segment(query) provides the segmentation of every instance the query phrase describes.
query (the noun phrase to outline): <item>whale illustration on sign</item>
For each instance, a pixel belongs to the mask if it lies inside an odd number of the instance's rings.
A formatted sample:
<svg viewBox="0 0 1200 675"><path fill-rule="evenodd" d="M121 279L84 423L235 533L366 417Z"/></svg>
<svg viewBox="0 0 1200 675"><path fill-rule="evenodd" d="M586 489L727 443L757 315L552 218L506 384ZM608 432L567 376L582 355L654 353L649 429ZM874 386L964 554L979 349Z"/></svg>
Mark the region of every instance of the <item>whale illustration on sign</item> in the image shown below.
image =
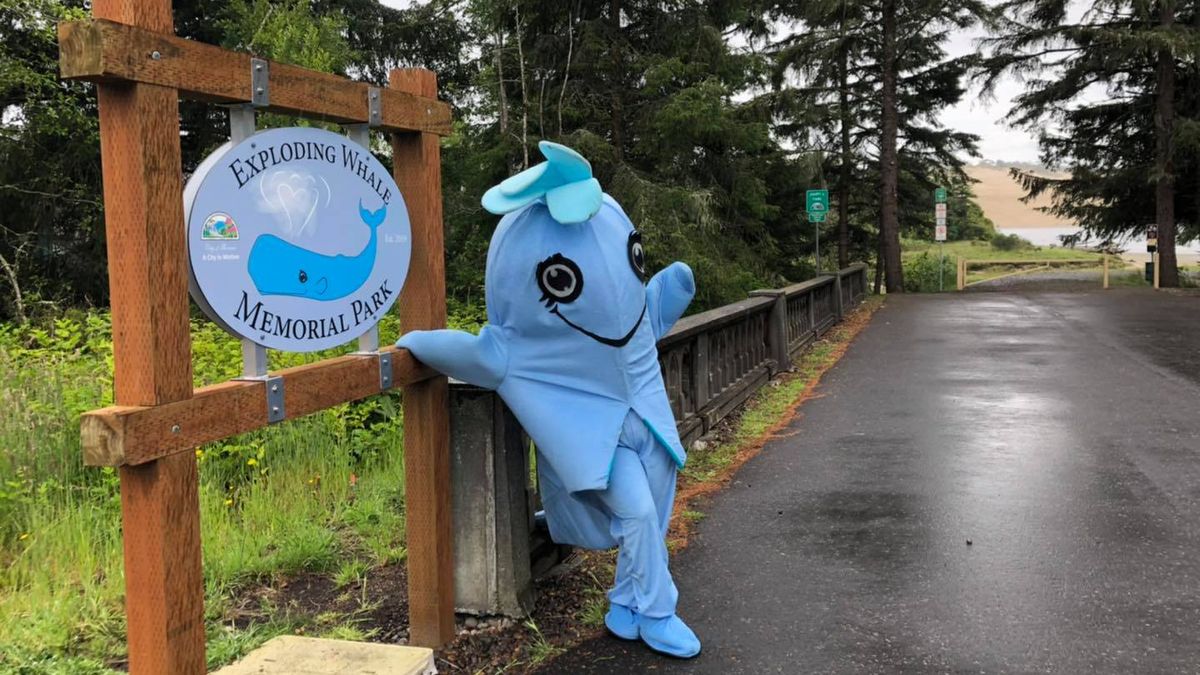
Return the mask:
<svg viewBox="0 0 1200 675"><path fill-rule="evenodd" d="M359 200L359 217L370 228L370 237L364 249L355 256L321 254L298 246L272 234L260 235L255 241L249 255L248 274L261 295L282 295L308 298L320 301L330 301L342 298L358 290L370 276L374 266L378 243L377 229L386 219L387 204L372 212L365 208Z"/></svg>

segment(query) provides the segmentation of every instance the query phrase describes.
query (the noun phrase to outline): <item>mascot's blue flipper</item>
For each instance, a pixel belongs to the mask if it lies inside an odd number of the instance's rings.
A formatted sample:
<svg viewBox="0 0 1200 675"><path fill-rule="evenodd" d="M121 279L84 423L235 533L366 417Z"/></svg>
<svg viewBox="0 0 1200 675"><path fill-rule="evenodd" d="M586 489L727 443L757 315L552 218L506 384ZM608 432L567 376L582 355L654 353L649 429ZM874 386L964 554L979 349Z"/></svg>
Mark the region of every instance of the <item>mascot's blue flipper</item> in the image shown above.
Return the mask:
<svg viewBox="0 0 1200 675"><path fill-rule="evenodd" d="M481 203L488 212L500 215L515 211L540 199L544 199L554 220L563 224L583 223L599 211L603 198L603 193L599 182L593 178L590 163L571 148L548 141L541 141L539 148L547 160L505 180L485 193Z"/></svg>
<svg viewBox="0 0 1200 675"><path fill-rule="evenodd" d="M682 315L690 303L695 293L695 286L692 271L685 263L675 262L652 277L646 288L648 312L653 326L656 340L665 335Z"/></svg>
<svg viewBox="0 0 1200 675"><path fill-rule="evenodd" d="M416 331L406 334L397 342L397 346L408 349L418 360L451 377L488 389L496 389L503 379L507 368L507 353L501 330L492 326L485 326L478 336L455 330Z"/></svg>

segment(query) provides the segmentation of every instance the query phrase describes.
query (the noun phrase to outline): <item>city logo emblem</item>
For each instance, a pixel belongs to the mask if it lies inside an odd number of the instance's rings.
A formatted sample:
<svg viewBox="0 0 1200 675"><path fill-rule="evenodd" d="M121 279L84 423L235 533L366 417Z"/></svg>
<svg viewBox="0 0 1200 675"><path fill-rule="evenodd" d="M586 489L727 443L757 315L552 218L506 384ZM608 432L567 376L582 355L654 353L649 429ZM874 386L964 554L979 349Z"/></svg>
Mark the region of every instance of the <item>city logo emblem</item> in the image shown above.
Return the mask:
<svg viewBox="0 0 1200 675"><path fill-rule="evenodd" d="M371 329L395 302L404 283L411 255L411 228L403 198L387 170L368 150L339 134L312 128L262 130L237 144L227 143L207 158L188 182L185 193L192 296L205 313L229 332L270 348L291 351L314 351L347 343Z"/></svg>
<svg viewBox="0 0 1200 675"><path fill-rule="evenodd" d="M201 236L205 240L234 240L238 239L238 230L236 224L230 216L225 213L218 212L212 214L205 220Z"/></svg>

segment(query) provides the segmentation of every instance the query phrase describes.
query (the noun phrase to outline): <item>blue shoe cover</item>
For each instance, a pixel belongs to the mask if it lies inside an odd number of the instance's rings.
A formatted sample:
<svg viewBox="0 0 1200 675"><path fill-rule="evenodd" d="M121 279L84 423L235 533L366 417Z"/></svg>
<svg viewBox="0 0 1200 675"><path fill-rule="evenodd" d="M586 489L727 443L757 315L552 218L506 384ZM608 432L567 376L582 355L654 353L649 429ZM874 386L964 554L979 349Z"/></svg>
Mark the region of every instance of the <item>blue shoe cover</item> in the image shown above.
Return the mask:
<svg viewBox="0 0 1200 675"><path fill-rule="evenodd" d="M653 650L671 656L679 658L691 658L699 654L701 650L701 643L692 630L676 615L660 618L651 618L638 615L637 620L641 639Z"/></svg>
<svg viewBox="0 0 1200 675"><path fill-rule="evenodd" d="M636 615L630 608L616 603L612 603L605 617L604 621L608 630L617 637L626 640L635 640L639 638L639 629Z"/></svg>

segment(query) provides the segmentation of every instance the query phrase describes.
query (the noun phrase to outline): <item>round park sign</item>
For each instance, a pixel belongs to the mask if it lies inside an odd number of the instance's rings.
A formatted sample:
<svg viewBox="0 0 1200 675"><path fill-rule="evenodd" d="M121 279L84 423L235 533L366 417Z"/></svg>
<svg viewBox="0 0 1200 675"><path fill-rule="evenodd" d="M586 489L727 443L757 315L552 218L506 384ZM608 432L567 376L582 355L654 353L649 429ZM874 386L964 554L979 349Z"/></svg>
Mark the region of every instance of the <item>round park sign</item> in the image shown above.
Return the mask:
<svg viewBox="0 0 1200 675"><path fill-rule="evenodd" d="M405 280L411 256L411 228L403 198L388 171L368 150L341 135L313 128L285 128L258 132L237 144L227 143L207 158L190 179L184 192L192 296L209 317L230 332L270 348L289 351L314 351L345 343L371 329L395 302Z"/></svg>

